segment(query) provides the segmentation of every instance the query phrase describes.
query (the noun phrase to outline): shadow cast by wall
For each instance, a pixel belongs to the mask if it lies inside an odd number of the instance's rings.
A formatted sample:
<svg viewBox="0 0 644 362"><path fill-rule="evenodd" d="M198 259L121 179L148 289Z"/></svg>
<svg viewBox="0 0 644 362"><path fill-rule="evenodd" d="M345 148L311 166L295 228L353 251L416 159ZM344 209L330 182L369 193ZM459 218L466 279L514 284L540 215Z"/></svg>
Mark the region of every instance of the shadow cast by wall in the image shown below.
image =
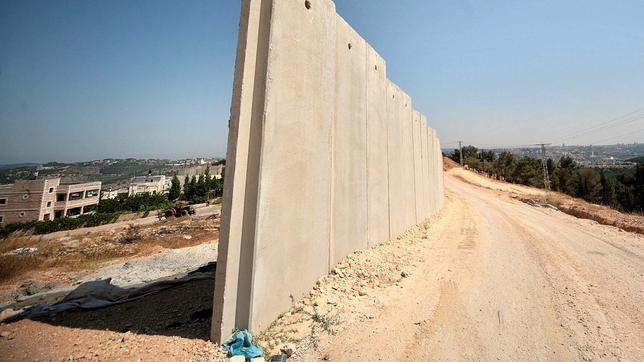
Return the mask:
<svg viewBox="0 0 644 362"><path fill-rule="evenodd" d="M74 328L128 332L151 335L176 336L185 338L209 340L210 331L214 289L215 262L194 272L210 273L213 277L193 280L147 295L137 300L96 309L77 309L60 312L52 316L33 317L29 319L53 325ZM150 287L147 285L141 288Z"/></svg>

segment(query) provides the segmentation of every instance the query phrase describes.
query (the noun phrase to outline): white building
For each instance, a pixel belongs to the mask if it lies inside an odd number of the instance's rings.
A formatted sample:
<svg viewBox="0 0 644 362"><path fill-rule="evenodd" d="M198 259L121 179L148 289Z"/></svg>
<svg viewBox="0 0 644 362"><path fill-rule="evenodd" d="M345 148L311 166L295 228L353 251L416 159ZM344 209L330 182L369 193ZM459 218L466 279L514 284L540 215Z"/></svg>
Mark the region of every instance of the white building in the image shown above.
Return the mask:
<svg viewBox="0 0 644 362"><path fill-rule="evenodd" d="M125 195L125 196L129 195L129 188L121 188L113 190L111 188L108 190L103 190L101 193L101 199L114 199L117 197L121 195Z"/></svg>
<svg viewBox="0 0 644 362"><path fill-rule="evenodd" d="M167 191L166 186L166 175L151 176L145 176L135 177L131 179L130 184L128 190L128 195L133 196L143 194L162 194Z"/></svg>

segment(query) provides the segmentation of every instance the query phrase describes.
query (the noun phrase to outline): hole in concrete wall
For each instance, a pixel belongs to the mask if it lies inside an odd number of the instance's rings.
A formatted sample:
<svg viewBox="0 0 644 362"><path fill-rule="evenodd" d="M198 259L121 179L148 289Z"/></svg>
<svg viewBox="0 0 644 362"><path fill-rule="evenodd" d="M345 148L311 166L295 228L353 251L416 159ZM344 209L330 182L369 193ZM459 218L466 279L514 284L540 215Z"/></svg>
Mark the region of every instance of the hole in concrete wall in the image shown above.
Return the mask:
<svg viewBox="0 0 644 362"><path fill-rule="evenodd" d="M375 64L374 68L377 72L378 69L377 64L376 66Z"/></svg>
<svg viewBox="0 0 644 362"><path fill-rule="evenodd" d="M305 4L306 9L311 9L311 5L312 6L310 1L308 0L306 0L304 4Z"/></svg>
<svg viewBox="0 0 644 362"><path fill-rule="evenodd" d="M348 49L351 50L352 48L352 44L350 43L348 43Z"/></svg>

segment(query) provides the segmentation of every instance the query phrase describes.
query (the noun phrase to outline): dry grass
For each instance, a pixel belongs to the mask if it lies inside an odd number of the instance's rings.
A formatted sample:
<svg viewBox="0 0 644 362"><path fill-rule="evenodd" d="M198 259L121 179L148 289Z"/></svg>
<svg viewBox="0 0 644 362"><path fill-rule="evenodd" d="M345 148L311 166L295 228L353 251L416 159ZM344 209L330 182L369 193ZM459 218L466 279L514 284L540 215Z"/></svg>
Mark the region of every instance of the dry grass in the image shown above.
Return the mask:
<svg viewBox="0 0 644 362"><path fill-rule="evenodd" d="M212 216L207 218L173 219L147 226L132 226L116 231L107 231L96 234L50 240L44 237L22 233L14 235L0 242L0 284L11 284L44 271L71 272L93 270L123 259L152 255L166 249L172 249L198 245L218 239L219 219ZM22 254L10 253L19 248L37 248L37 252Z"/></svg>

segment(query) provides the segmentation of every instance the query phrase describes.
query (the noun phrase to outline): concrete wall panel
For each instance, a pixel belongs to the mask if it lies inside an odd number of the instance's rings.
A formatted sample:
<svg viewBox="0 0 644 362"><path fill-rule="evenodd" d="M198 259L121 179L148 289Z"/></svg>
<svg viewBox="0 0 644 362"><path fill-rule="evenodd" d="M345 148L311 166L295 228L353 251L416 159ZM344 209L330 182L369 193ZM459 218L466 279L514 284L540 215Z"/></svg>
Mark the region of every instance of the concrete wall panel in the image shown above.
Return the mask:
<svg viewBox="0 0 644 362"><path fill-rule="evenodd" d="M309 3L293 0L243 0L232 99L226 175L213 313L212 339L220 343L236 328L248 328L255 333L264 329L297 298L310 289L318 278L328 273L331 266L349 253L400 235L412 226L438 210L442 203L442 161L436 133L427 127L424 115L413 111L411 98L387 79L385 61L338 15L332 0L316 0Z"/></svg>
<svg viewBox="0 0 644 362"><path fill-rule="evenodd" d="M402 168L403 186L401 192L403 199L403 231L416 224L415 187L413 144L413 111L411 97L401 90L399 108L400 112L399 114L402 130L401 134L402 138Z"/></svg>
<svg viewBox="0 0 644 362"><path fill-rule="evenodd" d="M436 209L436 194L434 189L436 184L436 176L435 178L436 170L436 166L434 154L433 150L435 149L435 145L433 135L433 130L430 128L428 128L427 137L428 137L428 141L430 148L429 159L430 173L429 177L430 189L430 198L429 202L430 206L430 213L434 213Z"/></svg>
<svg viewBox="0 0 644 362"><path fill-rule="evenodd" d="M367 247L367 158L366 69L366 42L338 15L336 37L335 110L333 162L332 234L331 267L353 251Z"/></svg>
<svg viewBox="0 0 644 362"><path fill-rule="evenodd" d="M387 129L389 121L387 110L387 90L386 63L377 53L374 49L367 45L366 71L367 107L367 191L368 201L367 205L368 227L368 245L375 245L390 239L389 212L389 187L388 158L388 144Z"/></svg>
<svg viewBox="0 0 644 362"><path fill-rule="evenodd" d="M422 170L423 169L422 165L423 159L422 155L421 130L421 120L420 113L413 109L412 120L412 129L413 151L412 155L414 164L414 179L415 191L414 195L415 209L415 224L417 224L424 220L423 209L423 189L425 180L423 179Z"/></svg>
<svg viewBox="0 0 644 362"><path fill-rule="evenodd" d="M257 118L261 116L267 68L268 38L270 26L271 0L246 0L242 4L233 89L227 151L227 160L217 265L211 338L216 341L226 338L235 327L244 327L247 322L238 321L248 317L249 299L248 292L238 298L240 278L243 286L249 289L247 284L251 275L251 269L241 263L242 245L245 246L245 262L252 253L253 234L246 234L246 239L242 238L243 231L253 231L255 215L250 212L244 213L245 205L256 204L256 197L245 198L247 189L257 188L258 168L249 167L249 158L258 159L260 151L256 144L251 145L251 132L254 143L257 143L257 134L261 132L261 124ZM236 312L239 305L244 311Z"/></svg>
<svg viewBox="0 0 644 362"><path fill-rule="evenodd" d="M389 238L393 238L403 233L406 228L405 222L404 175L404 150L402 129L403 123L400 116L401 94L399 89L395 84L388 80L387 91L388 138L389 197L389 218L391 234Z"/></svg>
<svg viewBox="0 0 644 362"><path fill-rule="evenodd" d="M273 1L265 103L264 124L258 196L258 213L256 221L250 324L251 330L262 330L291 304L291 296L298 298L322 275L328 273L331 210L331 191L332 129L335 107L336 18L335 7L332 1L317 0L309 10L300 1Z"/></svg>
<svg viewBox="0 0 644 362"><path fill-rule="evenodd" d="M444 178L442 150L439 137L437 132L438 131L434 130L435 142L436 146L434 154L437 159L436 165L437 171L436 177L437 181L436 193L438 198L436 202L437 207L436 212L440 211L444 205Z"/></svg>
<svg viewBox="0 0 644 362"><path fill-rule="evenodd" d="M425 117L420 113L419 129L420 149L420 159L421 184L420 193L421 215L423 220L429 216L428 205L429 182L428 171L428 148L426 136L426 124Z"/></svg>

